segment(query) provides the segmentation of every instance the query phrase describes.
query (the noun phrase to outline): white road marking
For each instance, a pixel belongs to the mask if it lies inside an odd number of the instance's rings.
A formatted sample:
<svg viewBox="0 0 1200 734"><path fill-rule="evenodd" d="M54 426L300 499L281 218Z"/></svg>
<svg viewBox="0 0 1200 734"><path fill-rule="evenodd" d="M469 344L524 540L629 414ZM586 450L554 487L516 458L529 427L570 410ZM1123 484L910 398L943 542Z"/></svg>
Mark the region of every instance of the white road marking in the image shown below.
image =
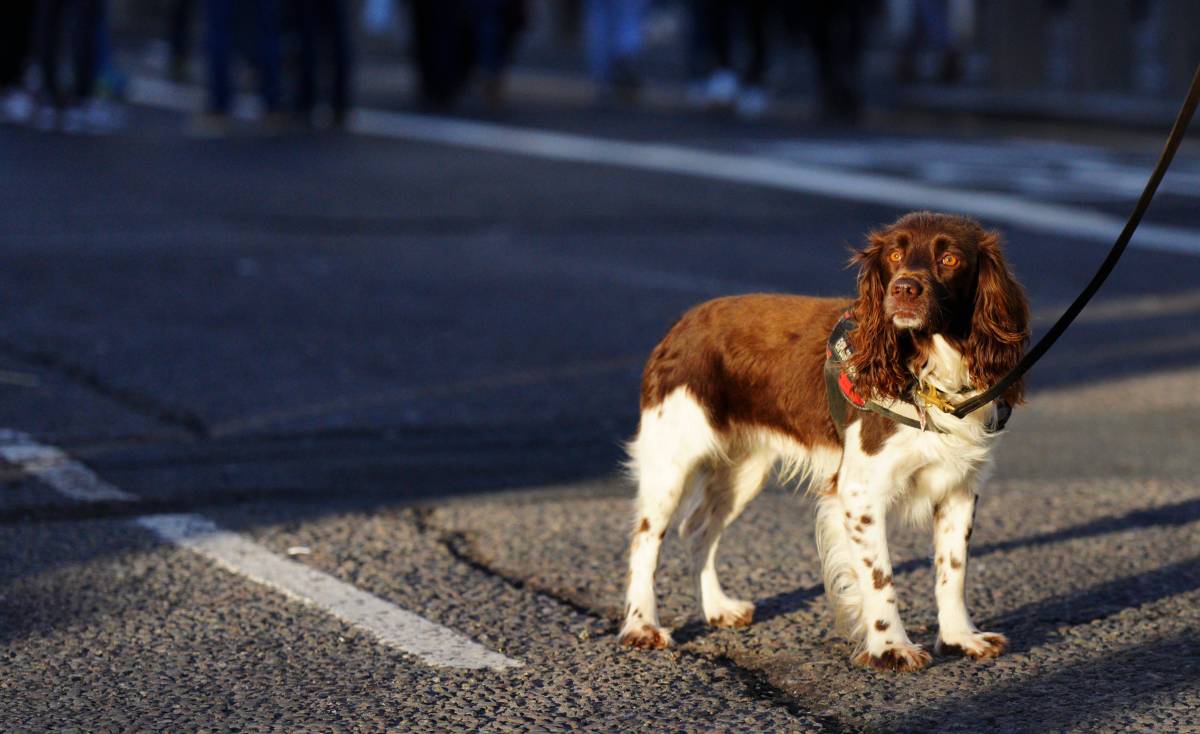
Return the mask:
<svg viewBox="0 0 1200 734"><path fill-rule="evenodd" d="M935 209L974 215L990 223L1003 223L1045 233L1111 244L1124 225L1124 220L1092 209L1044 203L1009 194L940 187L893 176L792 162L777 158L713 151L667 144L631 142L583 135L449 118L359 108L352 115L348 129L358 134L432 143L554 160L612 166L776 188L906 209ZM1130 246L1188 255L1200 255L1200 230L1143 223ZM198 109L196 91L153 79L137 79L131 88L130 100L148 106L182 111ZM240 116L248 114L243 103Z"/></svg>
<svg viewBox="0 0 1200 734"><path fill-rule="evenodd" d="M437 624L313 568L278 555L244 537L221 528L208 519L191 513L139 517L132 522L152 531L165 540L198 553L231 572L282 593L288 597L316 607L345 622L366 631L383 644L409 654L432 666L500 670L522 666L521 662L497 653L446 627ZM33 475L63 495L84 502L137 500L136 496L116 488L55 447L42 444L20 432L0 428L0 457Z"/></svg>
<svg viewBox="0 0 1200 734"><path fill-rule="evenodd" d="M137 497L118 488L100 478L84 466L74 461L59 449L38 443L25 434L0 428L0 457L50 486L67 497L83 502L134 501Z"/></svg>
<svg viewBox="0 0 1200 734"><path fill-rule="evenodd" d="M382 643L415 656L431 665L456 668L501 670L521 666L520 662L485 648L459 633L425 619L306 565L281 557L235 533L223 530L207 519L193 514L170 514L140 517L134 521L170 542L198 553L234 573L276 590L288 597L316 607L349 624L369 631Z"/></svg>

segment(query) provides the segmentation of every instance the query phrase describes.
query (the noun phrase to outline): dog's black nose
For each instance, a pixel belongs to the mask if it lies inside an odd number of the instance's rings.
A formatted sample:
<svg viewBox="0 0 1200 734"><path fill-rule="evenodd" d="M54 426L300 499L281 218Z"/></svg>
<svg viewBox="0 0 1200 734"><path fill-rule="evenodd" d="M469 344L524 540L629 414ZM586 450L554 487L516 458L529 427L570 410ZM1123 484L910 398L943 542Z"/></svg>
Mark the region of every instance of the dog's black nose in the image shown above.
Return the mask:
<svg viewBox="0 0 1200 734"><path fill-rule="evenodd" d="M902 277L895 280L891 286L891 292L893 296L913 298L920 296L924 289L918 280L908 277Z"/></svg>

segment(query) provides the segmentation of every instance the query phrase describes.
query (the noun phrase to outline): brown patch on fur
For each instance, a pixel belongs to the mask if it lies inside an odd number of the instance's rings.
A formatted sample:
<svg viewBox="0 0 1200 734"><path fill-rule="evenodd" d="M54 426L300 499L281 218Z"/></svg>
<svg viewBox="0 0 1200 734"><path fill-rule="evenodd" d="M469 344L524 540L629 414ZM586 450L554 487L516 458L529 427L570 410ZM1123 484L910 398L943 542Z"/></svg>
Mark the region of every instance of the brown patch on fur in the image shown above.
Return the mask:
<svg viewBox="0 0 1200 734"><path fill-rule="evenodd" d="M883 448L888 438L898 431L898 424L888 419L874 413L863 413L862 418L861 442L864 453L870 456L878 454Z"/></svg>
<svg viewBox="0 0 1200 734"><path fill-rule="evenodd" d="M943 557L939 554L935 559L935 565L941 565L943 561Z"/></svg>
<svg viewBox="0 0 1200 734"><path fill-rule="evenodd" d="M850 300L813 298L800 296L755 294L722 298L703 303L687 312L669 331L650 356L643 373L640 405L643 411L658 405L675 389L686 386L705 411L710 422L717 431L728 431L737 426L760 426L780 432L806 446L838 447L840 442L827 406L823 369L828 336L841 314L850 307Z"/></svg>
<svg viewBox="0 0 1200 734"><path fill-rule="evenodd" d="M738 614L726 613L719 615L708 620L709 624L715 627L722 628L743 628L748 626L752 623L754 611L753 606L748 610Z"/></svg>
<svg viewBox="0 0 1200 734"><path fill-rule="evenodd" d="M650 625L643 625L622 635L619 641L621 645L644 650L666 648L670 643L670 635L663 630Z"/></svg>
<svg viewBox="0 0 1200 734"><path fill-rule="evenodd" d="M870 525L873 521L872 517L864 514L860 518L860 522L864 525Z"/></svg>
<svg viewBox="0 0 1200 734"><path fill-rule="evenodd" d="M865 557L862 559L864 564L867 568L873 567L874 561L872 558Z"/></svg>
<svg viewBox="0 0 1200 734"><path fill-rule="evenodd" d="M880 569L876 568L872 573L873 584L875 589L882 589L892 583L892 577L890 574L886 575Z"/></svg>
<svg viewBox="0 0 1200 734"><path fill-rule="evenodd" d="M642 518L639 525L638 524L637 532L642 533L648 532L650 528L648 518Z"/></svg>
<svg viewBox="0 0 1200 734"><path fill-rule="evenodd" d="M935 651L938 655L951 656L965 656L965 651L961 646L952 644L947 644L940 641L940 638L935 646Z"/></svg>
<svg viewBox="0 0 1200 734"><path fill-rule="evenodd" d="M951 568L956 569L956 570L962 568L963 564L960 560L952 556L951 556L950 560L950 564Z"/></svg>
<svg viewBox="0 0 1200 734"><path fill-rule="evenodd" d="M890 604L895 604L897 600L893 597L888 597L885 601Z"/></svg>
<svg viewBox="0 0 1200 734"><path fill-rule="evenodd" d="M885 631L890 627L890 623L883 620L876 620L874 625L876 630L881 631Z"/></svg>
<svg viewBox="0 0 1200 734"><path fill-rule="evenodd" d="M660 541L664 539L667 531L665 529L661 531L659 535L659 539Z"/></svg>
<svg viewBox="0 0 1200 734"><path fill-rule="evenodd" d="M926 667L932 660L931 655L919 647L912 648L889 648L878 656L873 655L868 652L864 651L855 657L853 662L860 666L880 671L913 672Z"/></svg>
<svg viewBox="0 0 1200 734"><path fill-rule="evenodd" d="M854 543L859 545L863 545L863 540L861 536L856 535L852 535L851 538Z"/></svg>
<svg viewBox="0 0 1200 734"><path fill-rule="evenodd" d="M862 533L864 532L864 528L861 524L854 526L854 531L858 533Z"/></svg>

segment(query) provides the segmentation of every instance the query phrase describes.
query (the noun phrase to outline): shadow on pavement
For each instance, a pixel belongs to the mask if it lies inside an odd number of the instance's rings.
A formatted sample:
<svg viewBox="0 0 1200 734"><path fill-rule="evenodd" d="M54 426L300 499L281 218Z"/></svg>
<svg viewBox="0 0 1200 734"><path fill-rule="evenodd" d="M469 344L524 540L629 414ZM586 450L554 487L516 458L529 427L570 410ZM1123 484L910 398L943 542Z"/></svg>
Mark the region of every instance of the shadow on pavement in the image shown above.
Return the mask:
<svg viewBox="0 0 1200 734"><path fill-rule="evenodd" d="M1043 624L1047 615L1061 606L1071 613L1072 624L1089 621L1112 613L1126 607L1135 606L1167 596L1192 590L1200 586L1200 558L1164 567L1158 571L1117 580L1094 587L1094 591L1070 598L1067 602L1050 599L1013 612L995 621L995 626L1018 627L1022 620L1034 619ZM1139 528L1186 525L1200 519L1200 499L1191 499L1154 508L1137 510L1119 516L1101 518L1079 525L1023 538L979 545L971 549L970 558L976 558L1019 548L1043 546L1066 541L1103 535ZM817 585L799 588L758 600L755 613L755 623L794 613L823 598L824 587ZM676 636L682 641L704 637L714 630L708 625L688 623ZM930 562L925 559L912 559L896 564L892 572L896 575L908 573ZM1023 648L1045 641L1045 633L1028 643L1014 635L1014 641ZM1111 605L1113 599L1120 600L1114 609L1098 612L1098 607Z"/></svg>
<svg viewBox="0 0 1200 734"><path fill-rule="evenodd" d="M1039 732L1075 730L1087 721L1115 724L1114 715L1135 713L1138 702L1146 703L1154 696L1168 694L1193 685L1200 679L1200 639L1188 631L1081 660L1062 668L1005 685L993 686L968 696L953 696L928 707L919 708L888 725L889 731L973 731Z"/></svg>

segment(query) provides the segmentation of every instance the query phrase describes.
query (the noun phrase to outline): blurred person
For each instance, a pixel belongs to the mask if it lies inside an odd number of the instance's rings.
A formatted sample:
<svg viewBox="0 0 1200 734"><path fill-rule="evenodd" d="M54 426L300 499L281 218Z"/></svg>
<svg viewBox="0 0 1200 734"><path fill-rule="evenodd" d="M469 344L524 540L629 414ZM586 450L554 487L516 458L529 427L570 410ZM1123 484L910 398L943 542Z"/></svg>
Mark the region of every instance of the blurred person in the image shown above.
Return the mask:
<svg viewBox="0 0 1200 734"><path fill-rule="evenodd" d="M474 60L483 72L483 91L485 99L490 105L500 105L503 101L506 73L511 60L517 39L525 24L525 0L468 0L469 16L472 20L472 34L474 38Z"/></svg>
<svg viewBox="0 0 1200 734"><path fill-rule="evenodd" d="M41 0L37 5L38 10L35 35L36 59L40 72L40 105L34 121L38 129L49 130L58 129L68 133L109 131L113 125L111 117L99 104L94 94L97 78L98 43L104 32L104 15L107 11L106 4L100 0ZM60 59L64 37L69 37L69 48L73 64L73 90L69 93L64 90L60 71Z"/></svg>
<svg viewBox="0 0 1200 734"><path fill-rule="evenodd" d="M857 122L861 113L860 68L863 46L863 32L868 0L813 0L807 3L783 6L788 10L786 19L801 27L810 40L815 55L819 96L819 115L827 121L842 124L852 124Z"/></svg>
<svg viewBox="0 0 1200 734"><path fill-rule="evenodd" d="M919 64L921 52L926 49L934 54L936 67L935 75L938 80L945 83L954 83L962 78L962 54L951 31L950 16L950 0L912 0L906 3L897 3L893 10L909 13L908 32L900 51L895 72L897 82L910 83L920 79Z"/></svg>
<svg viewBox="0 0 1200 734"><path fill-rule="evenodd" d="M463 61L463 28L466 21L464 0L409 0L410 22L414 59L418 70L420 95L424 103L436 107L449 106L456 98L466 76Z"/></svg>
<svg viewBox="0 0 1200 734"><path fill-rule="evenodd" d="M297 0L300 37L300 63L296 96L296 110L303 124L312 125L322 68L327 65L331 76L330 106L333 126L339 128L344 126L351 101L352 51L346 4L343 0Z"/></svg>
<svg viewBox="0 0 1200 734"><path fill-rule="evenodd" d="M642 45L642 24L648 0L587 0L585 23L589 70L602 99L614 94L628 99L636 95L641 80L637 70L637 61Z"/></svg>
<svg viewBox="0 0 1200 734"><path fill-rule="evenodd" d="M709 72L697 95L701 104L714 107L733 107L742 117L753 118L760 117L766 112L768 101L765 84L769 58L767 23L770 6L769 0L693 0L693 22L700 53L707 55ZM735 31L739 27L743 33L748 54L747 62L739 75L734 60Z"/></svg>
<svg viewBox="0 0 1200 734"><path fill-rule="evenodd" d="M268 130L280 129L284 125L280 114L281 82L278 15L275 0L244 0L240 4L230 0L205 0L205 43L207 55L208 99L206 109L193 122L191 132L201 136L219 136L227 133L230 128L230 116L234 93L232 73L235 21L244 17L252 26L249 52L256 70L262 104L265 115L264 122ZM246 13L242 17L235 16L235 5L237 13Z"/></svg>
<svg viewBox="0 0 1200 734"><path fill-rule="evenodd" d="M0 4L0 116L7 121L21 123L27 122L33 114L34 108L33 98L24 86L25 74L31 52L35 13L35 0L7 0Z"/></svg>
<svg viewBox="0 0 1200 734"><path fill-rule="evenodd" d="M466 85L473 68L478 64L484 71L484 93L489 102L497 104L502 100L504 76L526 17L524 0L409 0L410 20L413 36L412 48L419 74L421 99L425 104L437 107L446 107L454 103Z"/></svg>

